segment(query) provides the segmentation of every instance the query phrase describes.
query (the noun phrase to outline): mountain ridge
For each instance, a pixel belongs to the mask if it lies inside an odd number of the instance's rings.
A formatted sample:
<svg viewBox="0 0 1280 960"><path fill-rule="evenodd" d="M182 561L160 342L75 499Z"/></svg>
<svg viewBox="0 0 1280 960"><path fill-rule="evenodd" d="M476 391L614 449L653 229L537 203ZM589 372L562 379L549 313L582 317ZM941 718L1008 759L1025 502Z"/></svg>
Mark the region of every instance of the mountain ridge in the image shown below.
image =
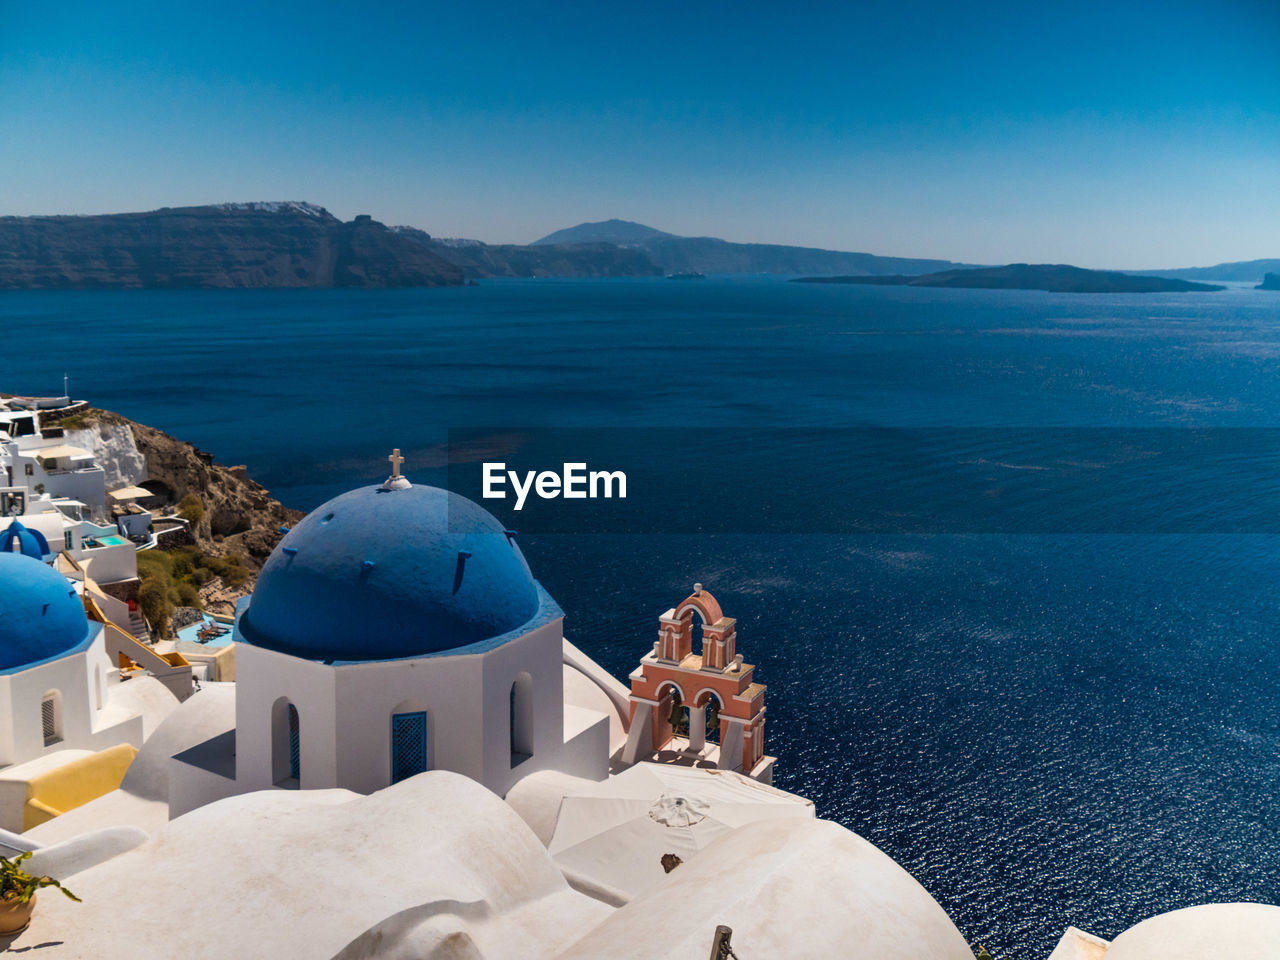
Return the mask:
<svg viewBox="0 0 1280 960"><path fill-rule="evenodd" d="M306 201L258 201L161 208L151 211L113 214L0 217L0 289L234 288L239 287L400 287L457 285L474 279L564 277L614 278L680 274L770 275L796 277L917 277L951 271L997 269L939 259L914 258L763 243L740 243L712 237L681 237L637 222L614 219L585 223L555 231L528 245L436 238L416 227L389 227L365 214L345 223L323 207ZM1149 278L1257 282L1269 273L1280 273L1280 260L1259 259L1200 267L1111 273Z"/></svg>
<svg viewBox="0 0 1280 960"><path fill-rule="evenodd" d="M677 237L672 234L635 222L614 218L608 220L582 223L555 231L532 242L531 246L589 243L610 243L621 246L636 244L656 239Z"/></svg>
<svg viewBox="0 0 1280 960"><path fill-rule="evenodd" d="M392 231L426 247L436 255L460 269L466 279L579 277L588 278L614 278L658 275L660 271L642 251L604 243L522 245L506 244L490 244L474 240L434 238L424 231L412 227L395 226Z"/></svg>
<svg viewBox="0 0 1280 960"><path fill-rule="evenodd" d="M662 273L747 274L798 275L808 273L838 273L880 275L897 273L918 274L972 266L942 259L891 257L862 252L837 251L820 248L761 243L741 243L713 237L684 237L631 221L613 219L584 223L556 231L534 242L531 246L583 242L586 238L644 251Z"/></svg>
<svg viewBox="0 0 1280 960"><path fill-rule="evenodd" d="M1123 271L1127 273L1177 279L1258 283L1267 273L1280 272L1280 259L1256 259L1247 261L1236 261L1220 263L1212 266L1134 271Z"/></svg>
<svg viewBox="0 0 1280 960"><path fill-rule="evenodd" d="M291 201L162 208L146 212L75 216L0 217L0 289L244 288L249 287L391 287L459 285L464 280L460 269L420 245L401 237L365 214L345 223L318 205Z"/></svg>

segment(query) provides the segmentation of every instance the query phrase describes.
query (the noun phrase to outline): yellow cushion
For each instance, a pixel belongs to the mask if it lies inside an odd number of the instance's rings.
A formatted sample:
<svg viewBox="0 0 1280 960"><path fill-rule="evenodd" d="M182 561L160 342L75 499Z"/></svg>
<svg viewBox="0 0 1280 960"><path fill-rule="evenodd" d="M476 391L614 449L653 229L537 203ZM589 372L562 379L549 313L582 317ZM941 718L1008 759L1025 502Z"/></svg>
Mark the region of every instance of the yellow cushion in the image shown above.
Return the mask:
<svg viewBox="0 0 1280 960"><path fill-rule="evenodd" d="M27 784L23 830L29 829L66 811L84 804L118 788L138 751L131 744L120 744L73 761L34 777Z"/></svg>

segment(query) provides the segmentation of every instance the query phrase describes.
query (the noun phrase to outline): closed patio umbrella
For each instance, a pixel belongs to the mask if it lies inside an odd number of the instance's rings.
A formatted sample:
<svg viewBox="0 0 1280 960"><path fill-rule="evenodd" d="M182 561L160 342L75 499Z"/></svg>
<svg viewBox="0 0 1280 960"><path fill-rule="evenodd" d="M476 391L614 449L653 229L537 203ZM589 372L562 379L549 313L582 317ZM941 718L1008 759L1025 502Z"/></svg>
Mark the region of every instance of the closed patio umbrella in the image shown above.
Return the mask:
<svg viewBox="0 0 1280 960"><path fill-rule="evenodd" d="M563 799L549 851L565 872L633 897L648 891L666 876L662 858L669 853L687 862L709 843L740 826L758 820L788 817L815 818L813 802L730 771L700 769L666 764L640 763L618 775L577 791Z"/></svg>

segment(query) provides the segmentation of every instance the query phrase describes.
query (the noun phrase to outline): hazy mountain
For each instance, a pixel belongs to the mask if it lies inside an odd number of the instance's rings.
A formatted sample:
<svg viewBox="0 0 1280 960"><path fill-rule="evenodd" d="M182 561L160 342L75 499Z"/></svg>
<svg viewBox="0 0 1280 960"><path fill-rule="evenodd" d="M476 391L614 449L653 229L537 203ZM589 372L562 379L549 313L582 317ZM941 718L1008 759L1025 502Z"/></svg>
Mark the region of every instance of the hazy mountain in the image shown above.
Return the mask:
<svg viewBox="0 0 1280 960"><path fill-rule="evenodd" d="M548 244L611 243L619 245L634 245L650 240L673 237L674 235L634 222L617 219L611 219L605 221L586 223L556 231L535 241L534 246Z"/></svg>
<svg viewBox="0 0 1280 960"><path fill-rule="evenodd" d="M1054 292L1157 292L1218 291L1224 287L1192 282L1180 279L1133 275L1114 271L1091 270L1067 265L1030 264L1012 264L999 267L953 270L919 276L857 276L800 278L795 282L818 283L840 283L962 288L1040 290Z"/></svg>
<svg viewBox="0 0 1280 960"><path fill-rule="evenodd" d="M1259 283L1268 272L1280 272L1280 259L1261 259L1257 260L1222 263L1214 266L1171 269L1159 269L1125 272L1138 273L1150 276L1196 280L1211 280Z"/></svg>
<svg viewBox="0 0 1280 960"><path fill-rule="evenodd" d="M709 237L681 237L640 224L618 219L595 223L587 223L555 232L537 241L535 245L550 243L607 242L644 251L662 273L757 274L794 275L812 273L869 274L919 274L966 266L948 260L884 257L871 254L762 243L737 243Z"/></svg>
<svg viewBox="0 0 1280 960"><path fill-rule="evenodd" d="M0 217L0 288L215 288L238 287L394 287L456 285L463 282L461 270L428 249L393 232L365 215L345 224L323 208L302 202L223 204L95 216Z"/></svg>
<svg viewBox="0 0 1280 960"><path fill-rule="evenodd" d="M642 250L604 243L520 245L490 244L472 240L434 238L423 231L410 227L392 227L397 234L422 244L436 255L459 268L467 279L551 277L628 277L657 275L662 272Z"/></svg>

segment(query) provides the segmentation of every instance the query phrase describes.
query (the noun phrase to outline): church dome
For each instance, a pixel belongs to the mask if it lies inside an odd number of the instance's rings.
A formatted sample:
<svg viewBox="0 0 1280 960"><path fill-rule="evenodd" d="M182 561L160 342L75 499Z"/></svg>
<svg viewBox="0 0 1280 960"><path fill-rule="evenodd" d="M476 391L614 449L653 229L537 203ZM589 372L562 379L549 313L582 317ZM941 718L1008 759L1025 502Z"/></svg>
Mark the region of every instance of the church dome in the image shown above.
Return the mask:
<svg viewBox="0 0 1280 960"><path fill-rule="evenodd" d="M9 672L32 666L70 654L87 645L93 634L80 599L67 579L45 563L18 553L0 551L0 672Z"/></svg>
<svg viewBox="0 0 1280 960"><path fill-rule="evenodd" d="M50 552L48 542L40 531L27 528L15 519L0 535L0 552L12 552L43 561Z"/></svg>
<svg viewBox="0 0 1280 960"><path fill-rule="evenodd" d="M521 552L496 519L473 502L442 489L409 484L397 476L397 482L357 489L324 503L289 531L265 564L238 629L248 643L297 656L326 661L360 661L394 659L434 654L498 637L527 623L539 610L539 591Z"/></svg>

